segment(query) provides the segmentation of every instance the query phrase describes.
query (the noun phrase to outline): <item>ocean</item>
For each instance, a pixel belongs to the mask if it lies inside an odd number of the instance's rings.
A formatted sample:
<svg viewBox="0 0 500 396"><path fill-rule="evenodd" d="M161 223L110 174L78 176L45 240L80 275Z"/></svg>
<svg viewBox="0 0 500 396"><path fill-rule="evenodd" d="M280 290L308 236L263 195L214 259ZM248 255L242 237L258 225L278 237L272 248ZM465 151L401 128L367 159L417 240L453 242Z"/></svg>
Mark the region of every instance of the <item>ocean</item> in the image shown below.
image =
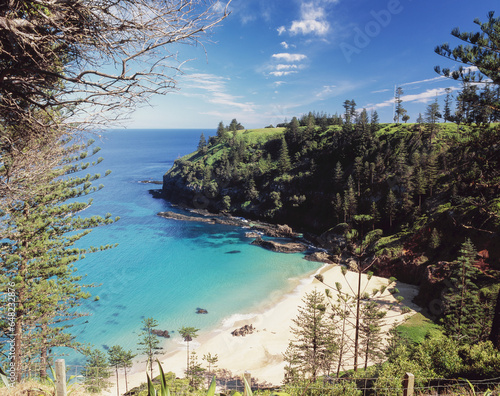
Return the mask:
<svg viewBox="0 0 500 396"><path fill-rule="evenodd" d="M91 254L75 264L79 274L86 275L82 283L96 285L89 291L100 298L85 300L79 310L91 314L74 322L69 332L76 336L76 341L104 350L116 344L136 354L142 319L151 317L159 321L158 329L172 332L172 338L164 342L165 353L181 346L177 330L183 326L193 326L206 333L222 326L230 330L235 320L246 317L272 303L293 289L302 277L319 269L320 264L304 260L302 254L287 254L270 252L250 244L251 240L244 235L247 230L237 227L178 221L156 216L159 211L184 211L163 199L154 198L148 191L162 186L141 182L146 180L159 181L177 158L195 150L202 132L206 136L215 134L215 130L116 130L104 132L102 140L95 143L102 149L98 155L104 158L103 162L89 169L90 173L104 173L108 168L113 173L102 179L103 189L91 195L94 204L81 216L111 213L113 217L119 216L120 220L114 224L97 228L79 242L80 247L118 244L116 248ZM67 365L82 365L85 357L63 347ZM196 314L197 308L207 309L208 314Z"/></svg>

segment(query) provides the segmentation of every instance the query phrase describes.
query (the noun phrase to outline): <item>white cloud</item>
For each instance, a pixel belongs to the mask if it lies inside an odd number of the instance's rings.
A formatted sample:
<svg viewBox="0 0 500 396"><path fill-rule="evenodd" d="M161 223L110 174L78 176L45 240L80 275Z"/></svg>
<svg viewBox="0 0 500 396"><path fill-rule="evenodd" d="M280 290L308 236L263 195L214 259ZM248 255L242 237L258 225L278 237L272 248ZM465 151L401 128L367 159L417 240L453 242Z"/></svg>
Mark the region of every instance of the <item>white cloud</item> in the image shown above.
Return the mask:
<svg viewBox="0 0 500 396"><path fill-rule="evenodd" d="M286 30L285 26L281 26L277 28L278 35L281 35L286 32Z"/></svg>
<svg viewBox="0 0 500 396"><path fill-rule="evenodd" d="M380 90L370 92L373 94L376 93L381 93L391 91L390 89L384 89Z"/></svg>
<svg viewBox="0 0 500 396"><path fill-rule="evenodd" d="M274 72L270 72L270 76L271 75L278 77L287 76L287 75L299 73L296 71L272 71Z"/></svg>
<svg viewBox="0 0 500 396"><path fill-rule="evenodd" d="M286 42L284 41L280 43L285 49L288 49L289 48L289 44Z"/></svg>
<svg viewBox="0 0 500 396"><path fill-rule="evenodd" d="M335 92L336 85L327 85L322 87L322 90L314 95L320 100L322 100L331 97Z"/></svg>
<svg viewBox="0 0 500 396"><path fill-rule="evenodd" d="M298 69L298 66L294 64L279 64L277 65L276 66L276 70L283 70Z"/></svg>
<svg viewBox="0 0 500 396"><path fill-rule="evenodd" d="M326 19L326 14L324 8L312 3L303 3L301 6L301 19L299 20L293 21L290 30L291 34L295 35L300 34L315 34L319 36L323 36L327 34L330 28L330 24Z"/></svg>
<svg viewBox="0 0 500 396"><path fill-rule="evenodd" d="M433 89L429 89L425 91L418 94L406 95L401 95L401 100L405 103L415 102L418 103L426 103L433 99L446 93L446 88L437 88ZM393 106L395 100L396 99L392 98L385 101L371 106L366 110L374 110L380 108L386 107ZM452 88L453 91L459 88Z"/></svg>
<svg viewBox="0 0 500 396"><path fill-rule="evenodd" d="M182 91L181 94L188 96L196 96L210 103L234 107L246 112L254 112L256 107L254 103L248 102L239 102L240 98L228 93L226 83L228 79L211 74L201 73L193 73L183 77L184 81L182 85L184 90L198 90L203 92L201 93L197 93Z"/></svg>
<svg viewBox="0 0 500 396"><path fill-rule="evenodd" d="M401 87L411 85L423 83L432 82L442 80L447 78L443 76L438 76L436 77L423 80L406 83L400 84Z"/></svg>
<svg viewBox="0 0 500 396"><path fill-rule="evenodd" d="M282 60L286 62L299 62L306 59L307 57L306 55L302 54L281 53L280 53L276 54L273 54L272 57L278 60Z"/></svg>
<svg viewBox="0 0 500 396"><path fill-rule="evenodd" d="M224 11L226 7L226 5L219 1L217 1L213 6L213 10L218 13Z"/></svg>

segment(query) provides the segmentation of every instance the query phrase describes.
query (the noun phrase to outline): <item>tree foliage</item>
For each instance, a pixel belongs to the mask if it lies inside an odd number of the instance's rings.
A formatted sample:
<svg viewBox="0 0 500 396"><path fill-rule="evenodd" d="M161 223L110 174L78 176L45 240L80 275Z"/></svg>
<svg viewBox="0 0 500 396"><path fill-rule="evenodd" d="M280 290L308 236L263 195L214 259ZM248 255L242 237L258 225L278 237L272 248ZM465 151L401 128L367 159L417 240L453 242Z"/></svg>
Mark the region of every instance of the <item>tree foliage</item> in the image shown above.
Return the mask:
<svg viewBox="0 0 500 396"><path fill-rule="evenodd" d="M139 333L138 350L146 356L146 369L149 369L151 374L151 378L153 378L153 364L156 356L162 353L163 349L160 345L160 341L157 335L152 331L158 326L158 322L153 318L149 317L142 320L143 327L142 331Z"/></svg>
<svg viewBox="0 0 500 396"><path fill-rule="evenodd" d="M298 316L293 320L294 326L291 330L294 337L290 343L284 357L287 364L285 368L285 381L292 381L300 378L307 379L313 382L322 374L327 374L330 372L334 359L337 347L335 339L334 326L327 311L327 306L324 296L316 290L314 290L303 298L303 306L298 308Z"/></svg>

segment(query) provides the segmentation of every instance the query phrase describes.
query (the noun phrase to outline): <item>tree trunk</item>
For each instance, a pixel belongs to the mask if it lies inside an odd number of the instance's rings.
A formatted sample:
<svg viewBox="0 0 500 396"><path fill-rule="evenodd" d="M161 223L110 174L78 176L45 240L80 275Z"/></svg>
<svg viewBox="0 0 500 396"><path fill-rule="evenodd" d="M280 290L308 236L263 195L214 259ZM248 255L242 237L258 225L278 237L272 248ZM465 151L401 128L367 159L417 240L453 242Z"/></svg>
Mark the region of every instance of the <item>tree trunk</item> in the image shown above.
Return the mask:
<svg viewBox="0 0 500 396"><path fill-rule="evenodd" d="M357 371L358 365L358 360L359 336L360 318L360 314L361 288L362 272L360 267L358 269L358 286L357 299L356 316L354 348L354 371ZM358 259L358 266L362 266L361 265L361 261L362 260Z"/></svg>
<svg viewBox="0 0 500 396"><path fill-rule="evenodd" d="M126 389L126 393L128 393L128 387L127 372L127 368L128 367L124 366L125 382Z"/></svg>
<svg viewBox="0 0 500 396"><path fill-rule="evenodd" d="M490 333L489 338L497 349L500 350L500 290L499 292L497 298L495 310L492 324L491 331Z"/></svg>
<svg viewBox="0 0 500 396"><path fill-rule="evenodd" d="M41 346L40 359L40 378L43 379L47 378L47 349L48 349L46 345Z"/></svg>
<svg viewBox="0 0 500 396"><path fill-rule="evenodd" d="M339 377L344 349L345 326L346 322L346 319L345 306L344 308L343 319L343 323L341 339L340 346L339 356L337 369L336 376L338 379Z"/></svg>
<svg viewBox="0 0 500 396"><path fill-rule="evenodd" d="M14 342L14 354L13 361L15 369L15 374L16 382L20 383L22 379L22 367L21 363L22 359L22 338L23 318L22 305L23 304L19 303L18 310L15 317L16 319L15 325Z"/></svg>
<svg viewBox="0 0 500 396"><path fill-rule="evenodd" d="M119 383L118 370L118 366L115 366L116 374L116 382L117 392L117 396L121 396L119 394Z"/></svg>

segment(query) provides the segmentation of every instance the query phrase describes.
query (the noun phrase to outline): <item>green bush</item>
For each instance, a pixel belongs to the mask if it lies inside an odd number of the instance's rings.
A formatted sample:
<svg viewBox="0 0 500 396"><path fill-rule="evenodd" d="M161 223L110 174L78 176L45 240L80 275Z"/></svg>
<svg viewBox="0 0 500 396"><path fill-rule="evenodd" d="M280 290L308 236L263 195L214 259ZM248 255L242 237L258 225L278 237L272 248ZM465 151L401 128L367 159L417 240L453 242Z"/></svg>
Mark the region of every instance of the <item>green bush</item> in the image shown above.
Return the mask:
<svg viewBox="0 0 500 396"><path fill-rule="evenodd" d="M482 342L472 345L466 345L461 347L459 353L463 360L462 375L463 377L474 378L489 378L498 376L500 368L500 351L496 350L492 343L489 341Z"/></svg>
<svg viewBox="0 0 500 396"><path fill-rule="evenodd" d="M459 344L453 339L440 334L433 333L421 343L415 353L414 358L422 367L426 367L434 371L437 376L444 378L450 378L458 376L462 370L462 360L459 354Z"/></svg>

